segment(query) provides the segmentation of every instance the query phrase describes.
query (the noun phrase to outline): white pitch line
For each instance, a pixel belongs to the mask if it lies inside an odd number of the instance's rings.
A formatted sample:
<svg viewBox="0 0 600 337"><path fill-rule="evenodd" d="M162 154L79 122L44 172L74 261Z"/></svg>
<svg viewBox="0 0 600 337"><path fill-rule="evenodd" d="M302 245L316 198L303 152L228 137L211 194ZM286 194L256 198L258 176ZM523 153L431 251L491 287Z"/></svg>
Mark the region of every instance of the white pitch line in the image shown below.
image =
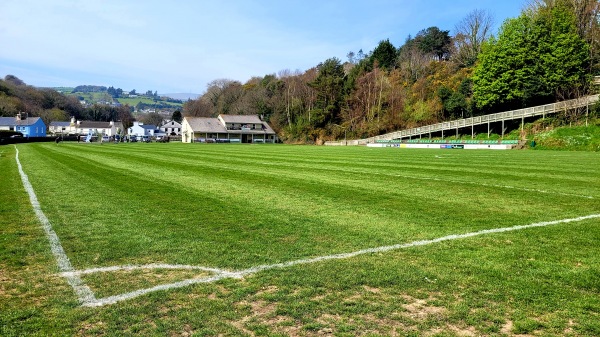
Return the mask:
<svg viewBox="0 0 600 337"><path fill-rule="evenodd" d="M525 225L484 230L462 234L454 234L428 240L413 241L409 243L378 247L365 249L353 252L329 255L306 259L302 259L281 263L266 265L261 265L235 272L224 272L210 277L190 279L181 281L174 283L161 285L114 296L98 299L96 301L84 303L83 306L96 307L114 303L125 300L130 299L156 291L167 290L184 287L195 284L204 283L210 283L227 278L239 278L249 275L268 270L285 268L299 265L308 264L337 259L345 259L367 254L384 252L406 248L428 245L441 242L466 238L488 234L506 232L538 227L543 227L560 224L573 222L577 222L591 219L600 218L600 213L574 218L564 219L552 221L542 222Z"/></svg>
<svg viewBox="0 0 600 337"><path fill-rule="evenodd" d="M194 284L205 283L210 283L227 278L241 278L236 274L228 273L224 273L208 277L191 279L181 281L174 283L155 286L150 288L142 289L131 292L99 299L92 302L83 303L82 306L89 307L97 307L115 303L144 295L149 293L163 290L167 290L189 286Z"/></svg>
<svg viewBox="0 0 600 337"><path fill-rule="evenodd" d="M24 172L19 159L19 152L17 147L15 145L16 153L16 160L18 168L24 188L28 194L31 204L38 219L42 225L50 244L51 250L57 262L60 272L73 272L74 269L62 246L56 233L53 229L50 222L43 212L32 186L28 179L28 177ZM91 290L81 279L78 275L69 275L71 276L66 276L67 282L72 286L82 305L85 305L96 301L95 295Z"/></svg>

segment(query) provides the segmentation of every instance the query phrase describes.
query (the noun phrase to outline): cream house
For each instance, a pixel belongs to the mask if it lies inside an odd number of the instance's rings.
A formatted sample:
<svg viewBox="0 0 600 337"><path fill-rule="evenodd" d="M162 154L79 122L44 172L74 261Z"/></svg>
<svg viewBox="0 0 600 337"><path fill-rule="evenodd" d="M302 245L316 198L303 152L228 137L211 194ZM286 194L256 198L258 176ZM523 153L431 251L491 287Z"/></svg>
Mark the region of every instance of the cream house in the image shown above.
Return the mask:
<svg viewBox="0 0 600 337"><path fill-rule="evenodd" d="M182 122L182 142L186 143L199 142L226 142L249 143L273 143L277 141L277 135L268 124L260 119L258 115L220 115L216 118L198 117L185 117Z"/></svg>
<svg viewBox="0 0 600 337"><path fill-rule="evenodd" d="M98 134L108 136L113 136L119 134L123 134L124 132L123 126L121 122L117 122L109 121L111 122L88 121L81 121L77 126L78 133L82 135L86 135L91 134L93 135Z"/></svg>
<svg viewBox="0 0 600 337"><path fill-rule="evenodd" d="M78 121L73 117L70 122L55 121L50 123L49 132L54 134L75 135L100 135L113 136L124 132L123 126L121 122L117 122L109 121L111 122L91 121Z"/></svg>

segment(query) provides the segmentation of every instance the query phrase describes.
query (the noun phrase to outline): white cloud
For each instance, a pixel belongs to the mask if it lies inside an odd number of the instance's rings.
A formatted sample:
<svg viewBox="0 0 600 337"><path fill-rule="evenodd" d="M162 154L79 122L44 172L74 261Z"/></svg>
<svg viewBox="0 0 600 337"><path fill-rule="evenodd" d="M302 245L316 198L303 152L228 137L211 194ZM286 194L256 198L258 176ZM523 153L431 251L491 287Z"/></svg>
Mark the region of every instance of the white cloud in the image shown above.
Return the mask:
<svg viewBox="0 0 600 337"><path fill-rule="evenodd" d="M344 60L347 52L362 49L366 53L373 49L379 41L388 38L396 45L402 44L407 35L428 27L427 12L434 7L447 14L453 6L440 0L434 5L421 1L395 0L374 0L367 2L300 0L279 1L265 0L178 1L174 2L130 0L126 1L104 0L3 0L0 4L0 45L5 46L0 54L3 69L22 70L37 81L34 85L54 84L62 77L65 83L114 85L125 89L169 91L183 90L201 92L212 79L229 78L244 82L252 76L260 76L286 69L308 69L332 56ZM451 29L460 18L452 19L452 26L437 25L444 29ZM481 3L462 0L459 4L472 3L476 6ZM97 83L97 81L115 81L115 83Z"/></svg>

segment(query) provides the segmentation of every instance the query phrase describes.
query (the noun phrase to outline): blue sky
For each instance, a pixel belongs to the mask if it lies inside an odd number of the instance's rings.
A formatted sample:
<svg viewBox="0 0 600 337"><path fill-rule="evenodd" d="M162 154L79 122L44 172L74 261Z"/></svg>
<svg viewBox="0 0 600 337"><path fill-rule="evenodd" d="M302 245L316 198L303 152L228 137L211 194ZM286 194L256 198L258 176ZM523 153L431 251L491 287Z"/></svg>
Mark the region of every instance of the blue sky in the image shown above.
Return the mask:
<svg viewBox="0 0 600 337"><path fill-rule="evenodd" d="M526 0L441 1L391 0L340 1L288 0L188 0L161 1L149 0L1 0L0 8L0 78L11 73L31 85L43 87L54 86L102 85L143 92L150 90L162 93L192 92L203 93L210 81L223 78L245 82L253 76L263 76L287 69L304 71L333 56L345 61L348 52L362 50L366 53L374 49L381 40L389 39L396 47L402 46L407 37L433 25L453 33L454 25L475 9L487 10L494 16L497 29L505 19L518 16Z"/></svg>

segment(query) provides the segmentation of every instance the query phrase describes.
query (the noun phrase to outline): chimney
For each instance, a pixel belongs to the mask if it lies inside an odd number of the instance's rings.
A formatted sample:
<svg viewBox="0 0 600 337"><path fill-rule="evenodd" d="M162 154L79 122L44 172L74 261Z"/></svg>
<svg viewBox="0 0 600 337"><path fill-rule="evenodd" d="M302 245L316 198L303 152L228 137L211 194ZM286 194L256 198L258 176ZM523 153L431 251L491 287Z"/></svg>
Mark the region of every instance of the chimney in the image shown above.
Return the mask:
<svg viewBox="0 0 600 337"><path fill-rule="evenodd" d="M21 121L21 113L19 112L16 116L16 121Z"/></svg>
<svg viewBox="0 0 600 337"><path fill-rule="evenodd" d="M113 127L114 125L114 123L111 119L110 124L110 126Z"/></svg>
<svg viewBox="0 0 600 337"><path fill-rule="evenodd" d="M73 126L76 122L76 120L74 116L72 116L70 122L71 126Z"/></svg>

